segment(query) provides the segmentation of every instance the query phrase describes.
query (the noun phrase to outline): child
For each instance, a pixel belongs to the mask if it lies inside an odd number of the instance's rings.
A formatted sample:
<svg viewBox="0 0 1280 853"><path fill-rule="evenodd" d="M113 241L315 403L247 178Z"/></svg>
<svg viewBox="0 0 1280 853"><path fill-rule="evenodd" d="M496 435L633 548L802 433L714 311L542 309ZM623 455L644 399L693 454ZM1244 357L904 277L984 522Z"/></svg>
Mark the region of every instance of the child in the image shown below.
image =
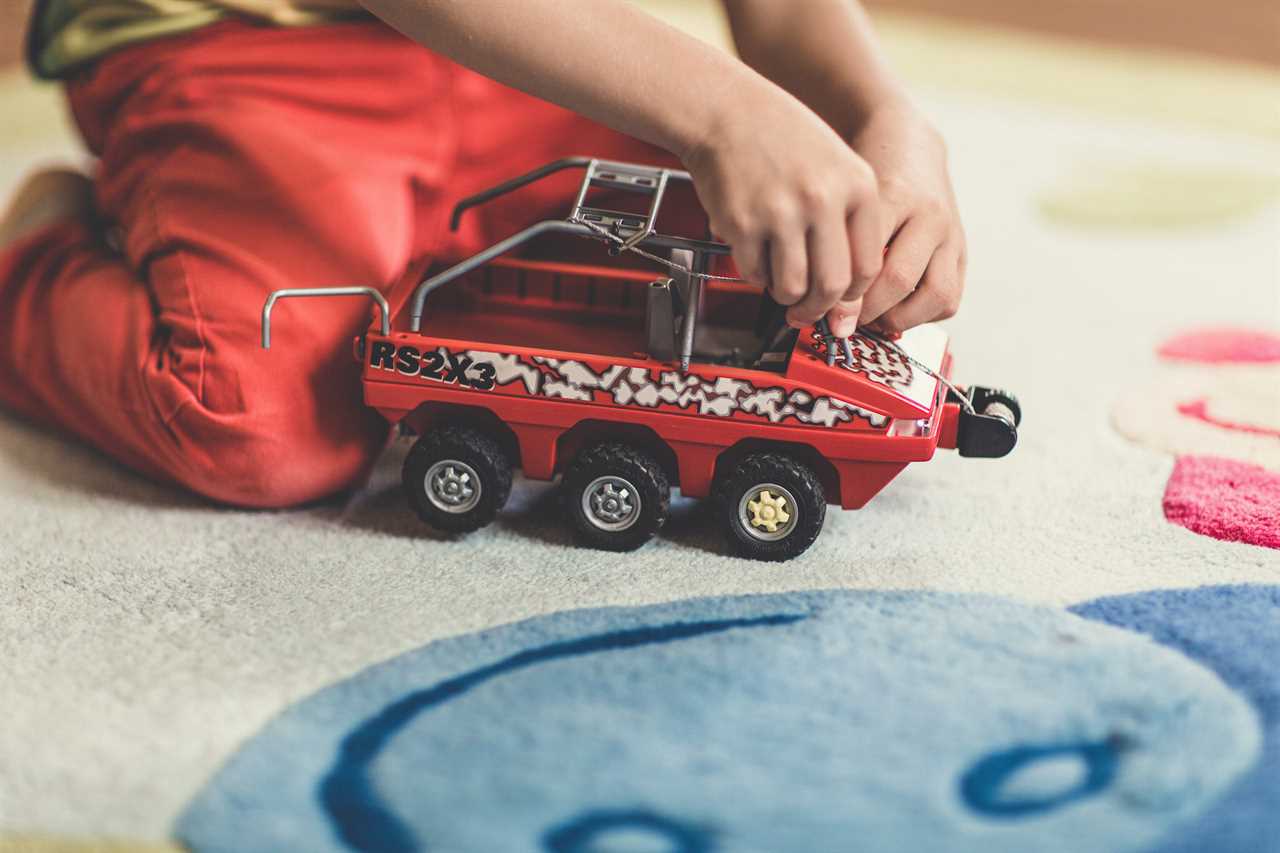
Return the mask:
<svg viewBox="0 0 1280 853"><path fill-rule="evenodd" d="M445 224L455 199L544 162L575 153L643 163L676 157L688 169L716 234L730 243L741 274L768 286L798 327L827 315L837 335L872 320L894 331L954 314L962 286L966 250L939 137L911 106L884 66L862 10L851 0L724 0L741 61L688 37L622 0L366 0L366 8L414 41L340 0L41 0L30 29L31 62L40 74L62 78L75 121L99 163L93 180L64 170L37 174L18 194L0 228L0 405L71 432L139 470L227 503L273 508L316 499L359 482L386 440L386 424L364 407L346 342L367 322L368 306L355 300L318 300L289 315L268 360L258 348L258 315L267 292L282 287L394 283L415 262L458 258L565 206L566 199L530 186L519 212L480 212L456 235Z"/></svg>

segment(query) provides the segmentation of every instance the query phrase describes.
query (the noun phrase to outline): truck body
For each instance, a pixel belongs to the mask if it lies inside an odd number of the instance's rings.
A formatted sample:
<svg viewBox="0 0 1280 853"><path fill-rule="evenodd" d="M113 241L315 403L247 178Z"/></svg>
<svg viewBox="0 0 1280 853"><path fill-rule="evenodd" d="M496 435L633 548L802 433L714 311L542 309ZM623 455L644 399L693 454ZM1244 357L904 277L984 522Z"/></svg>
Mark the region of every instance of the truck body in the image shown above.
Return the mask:
<svg viewBox="0 0 1280 853"><path fill-rule="evenodd" d="M654 228L665 185L688 176L671 170L584 160L555 163L461 203L457 214L562 168L588 169L571 216L537 224L387 299L361 288L379 301L378 315L354 348L362 366L364 401L402 430L422 437L406 462L405 483L411 503L430 524L459 531L486 524L506 498L512 468L535 480L565 479L567 512L588 545L621 550L643 544L663 523L671 487L696 498L715 496L737 551L762 559L786 559L805 550L819 531L826 504L859 509L910 463L929 460L938 448L959 448L964 455L998 456L1012 449L1021 412L1011 395L985 388L961 389L949 380L952 364L946 333L936 325L917 326L894 341L865 330L847 340L833 338L823 326L802 332L785 326L782 311L759 287L734 278L727 246L713 240L662 236ZM646 213L627 213L588 204L588 190L598 187L641 194L653 200ZM577 251L567 260L559 246L584 240L596 246L598 258ZM264 343L268 343L270 309L276 297L325 293L318 291L278 292L264 309Z"/></svg>

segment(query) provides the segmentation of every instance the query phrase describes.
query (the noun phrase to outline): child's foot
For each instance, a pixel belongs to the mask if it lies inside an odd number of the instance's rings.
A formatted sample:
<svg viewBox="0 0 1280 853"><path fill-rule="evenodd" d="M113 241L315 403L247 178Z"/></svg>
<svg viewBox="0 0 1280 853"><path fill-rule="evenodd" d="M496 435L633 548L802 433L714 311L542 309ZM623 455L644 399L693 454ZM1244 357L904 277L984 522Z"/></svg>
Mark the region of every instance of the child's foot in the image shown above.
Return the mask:
<svg viewBox="0 0 1280 853"><path fill-rule="evenodd" d="M71 218L91 219L94 209L92 181L82 173L66 168L49 168L30 175L17 191L0 221L0 250L48 225Z"/></svg>

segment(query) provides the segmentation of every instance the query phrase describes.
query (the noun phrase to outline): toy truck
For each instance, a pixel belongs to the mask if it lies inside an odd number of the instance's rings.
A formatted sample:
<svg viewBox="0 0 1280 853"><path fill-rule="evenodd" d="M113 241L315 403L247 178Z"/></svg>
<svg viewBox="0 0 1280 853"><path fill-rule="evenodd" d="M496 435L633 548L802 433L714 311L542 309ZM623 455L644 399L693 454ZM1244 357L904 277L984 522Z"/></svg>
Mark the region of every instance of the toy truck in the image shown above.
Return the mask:
<svg viewBox="0 0 1280 853"><path fill-rule="evenodd" d="M273 292L263 309L263 347L269 347L271 308L281 297L365 294L377 303L377 317L354 347L363 368L364 402L417 438L403 465L403 484L410 505L426 523L446 532L471 532L492 522L507 500L515 468L534 480L562 479L565 514L583 544L619 552L639 547L656 534L667 519L671 491L714 500L714 515L735 553L760 560L786 560L805 552L821 531L828 504L859 509L911 462L929 460L940 446L967 456L1002 457L1014 447L1020 415L1018 401L1004 391L952 385L947 336L937 325L918 326L893 342L863 329L851 339L834 339L823 324L805 333L786 326L781 310L760 287L711 271L728 269L730 247L716 240L659 233L656 221L669 186L691 182L685 171L573 157L552 163L462 201L454 211L454 227L466 210L565 169L586 170L568 219L541 221L420 283L392 290L390 301L374 288L291 289ZM596 244L597 263L567 262L529 252L545 241ZM638 213L599 206L601 197L630 196ZM621 263L636 258L660 272Z"/></svg>

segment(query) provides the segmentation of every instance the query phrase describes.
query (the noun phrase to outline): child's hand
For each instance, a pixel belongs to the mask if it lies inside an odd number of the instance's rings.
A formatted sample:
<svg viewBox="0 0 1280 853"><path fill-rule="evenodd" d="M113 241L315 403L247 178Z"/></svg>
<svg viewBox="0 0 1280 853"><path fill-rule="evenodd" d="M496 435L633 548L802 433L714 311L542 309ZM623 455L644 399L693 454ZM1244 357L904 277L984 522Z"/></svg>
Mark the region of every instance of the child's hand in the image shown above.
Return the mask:
<svg viewBox="0 0 1280 853"><path fill-rule="evenodd" d="M734 259L743 278L765 284L777 302L788 307L787 322L803 327L820 319L839 302L843 310L830 316L843 324L836 334L852 333L862 295L880 273L887 227L883 221L875 176L870 166L812 111L778 88L761 80L755 92L742 92L726 115L709 124L705 138L683 156L714 233L732 245Z"/></svg>
<svg viewBox="0 0 1280 853"><path fill-rule="evenodd" d="M743 276L767 284L794 326L812 323L827 314L835 334L851 334L857 322L877 319L894 331L954 313L960 292L965 249L939 138L906 104L879 55L869 23L859 4L845 0L816 0L787 4L761 0L725 0L737 46L748 65L660 22L624 0L594 0L587 15L579 4L550 0L360 0L367 8L421 43L477 71L681 155L717 234L730 242ZM897 231L886 257L883 247Z"/></svg>
<svg viewBox="0 0 1280 853"><path fill-rule="evenodd" d="M872 112L852 140L853 147L874 167L878 179L882 213L887 231L893 235L881 271L862 300L859 323L875 322L886 332L900 332L915 325L955 315L963 291L966 256L965 238L947 170L945 145L936 131L908 105L896 103Z"/></svg>

